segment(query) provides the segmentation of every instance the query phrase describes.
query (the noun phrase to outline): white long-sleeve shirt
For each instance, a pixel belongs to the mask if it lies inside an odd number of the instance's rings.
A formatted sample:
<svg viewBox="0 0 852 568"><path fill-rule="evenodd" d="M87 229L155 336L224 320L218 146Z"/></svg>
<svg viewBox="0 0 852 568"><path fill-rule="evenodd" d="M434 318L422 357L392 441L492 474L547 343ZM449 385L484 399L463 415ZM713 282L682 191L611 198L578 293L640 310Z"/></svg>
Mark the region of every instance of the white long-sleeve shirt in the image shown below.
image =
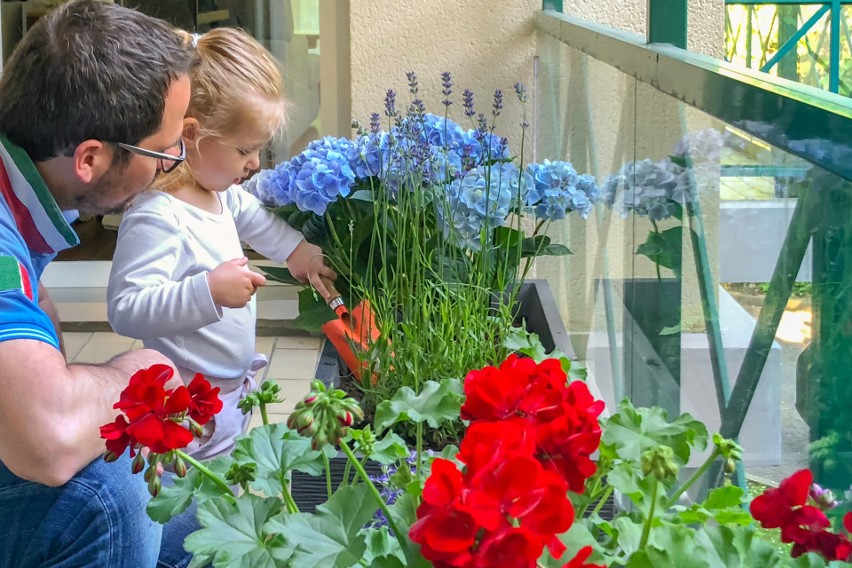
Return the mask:
<svg viewBox="0 0 852 568"><path fill-rule="evenodd" d="M163 192L149 191L139 195L124 216L120 228L108 286L108 319L116 333L143 340L145 347L158 350L184 369L211 377L227 379L244 377L255 353L256 306L254 296L244 308L233 309L217 306L213 301L206 274L224 262L244 256L241 239L259 253L280 264L288 257L303 238L301 234L265 208L255 197L236 185L219 194L222 214L214 214L191 205Z"/></svg>

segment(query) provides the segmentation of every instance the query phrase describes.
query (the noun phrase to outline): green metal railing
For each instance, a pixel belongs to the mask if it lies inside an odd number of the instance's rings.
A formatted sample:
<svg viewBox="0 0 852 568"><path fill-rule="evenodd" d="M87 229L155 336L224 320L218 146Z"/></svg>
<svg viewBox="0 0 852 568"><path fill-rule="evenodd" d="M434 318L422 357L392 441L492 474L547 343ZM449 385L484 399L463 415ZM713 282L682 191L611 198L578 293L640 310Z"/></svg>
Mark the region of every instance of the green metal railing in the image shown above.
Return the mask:
<svg viewBox="0 0 852 568"><path fill-rule="evenodd" d="M847 57L841 49L845 39L846 53L852 50L852 36L843 7L852 4L852 0L807 1L797 0L725 0L726 6L746 6L745 22L740 21L737 27L732 21L730 10L726 12L726 42L730 47L727 55L729 62L736 56L740 36L744 33L746 46L745 65L753 68L755 58L753 37L757 34L761 52L757 64L760 71L767 72L776 71L780 76L799 81L798 60L798 48L803 42L808 54L814 61L812 69L825 68L828 78L828 91L836 93L840 92L842 64ZM762 7L776 7L768 30L756 29L757 10ZM823 61L820 54L826 36L828 40L828 61ZM804 5L817 9L806 19L799 13ZM814 50L806 36L818 33L817 45ZM808 79L815 84L819 81L815 75ZM820 22L825 22L821 31L816 28ZM775 50L774 43L778 44Z"/></svg>

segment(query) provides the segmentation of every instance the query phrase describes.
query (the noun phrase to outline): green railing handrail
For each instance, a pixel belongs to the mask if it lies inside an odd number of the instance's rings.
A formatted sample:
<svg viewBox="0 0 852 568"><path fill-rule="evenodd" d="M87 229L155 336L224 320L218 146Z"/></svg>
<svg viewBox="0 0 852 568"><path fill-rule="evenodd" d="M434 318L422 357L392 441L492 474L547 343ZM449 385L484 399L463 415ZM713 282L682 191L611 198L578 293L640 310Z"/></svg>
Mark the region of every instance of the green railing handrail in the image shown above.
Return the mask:
<svg viewBox="0 0 852 568"><path fill-rule="evenodd" d="M647 44L641 37L588 22L550 10L536 13L535 24L538 30L661 91L738 128L782 150L802 158L848 180L852 180L852 100L808 86L743 68L705 56L667 45ZM831 151L814 152L814 145Z"/></svg>

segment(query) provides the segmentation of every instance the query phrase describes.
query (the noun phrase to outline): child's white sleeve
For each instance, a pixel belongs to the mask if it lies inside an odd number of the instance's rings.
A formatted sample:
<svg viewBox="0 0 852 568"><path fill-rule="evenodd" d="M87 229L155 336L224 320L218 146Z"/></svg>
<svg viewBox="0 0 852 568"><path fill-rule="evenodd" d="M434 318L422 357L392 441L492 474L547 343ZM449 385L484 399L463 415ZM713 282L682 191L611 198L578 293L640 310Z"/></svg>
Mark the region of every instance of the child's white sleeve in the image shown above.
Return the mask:
<svg viewBox="0 0 852 568"><path fill-rule="evenodd" d="M170 219L156 213L131 210L124 218L121 224L107 290L108 312L109 323L118 334L139 339L170 336L194 331L221 319L222 311L213 301L205 271L175 282L172 278L184 243L177 219Z"/></svg>
<svg viewBox="0 0 852 568"><path fill-rule="evenodd" d="M283 263L304 238L300 232L290 226L282 219L263 206L261 202L254 196L238 186L232 186L227 192L227 200L232 209L239 237L260 254L278 263Z"/></svg>

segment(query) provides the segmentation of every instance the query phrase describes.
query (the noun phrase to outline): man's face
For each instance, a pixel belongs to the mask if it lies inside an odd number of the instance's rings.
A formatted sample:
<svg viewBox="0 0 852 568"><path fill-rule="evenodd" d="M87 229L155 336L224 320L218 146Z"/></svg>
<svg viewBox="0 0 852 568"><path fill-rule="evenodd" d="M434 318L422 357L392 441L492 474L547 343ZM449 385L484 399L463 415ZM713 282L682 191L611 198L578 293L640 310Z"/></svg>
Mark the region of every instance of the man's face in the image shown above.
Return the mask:
<svg viewBox="0 0 852 568"><path fill-rule="evenodd" d="M136 195L149 187L159 168L160 161L156 158L134 154L130 156L128 163L117 164L110 169L76 200L75 208L83 211L95 213L115 213L123 211L128 207ZM182 132L184 116L188 107L190 96L190 79L185 75L173 81L166 97L163 119L159 130L137 144L139 147L161 153L178 154L178 145Z"/></svg>

